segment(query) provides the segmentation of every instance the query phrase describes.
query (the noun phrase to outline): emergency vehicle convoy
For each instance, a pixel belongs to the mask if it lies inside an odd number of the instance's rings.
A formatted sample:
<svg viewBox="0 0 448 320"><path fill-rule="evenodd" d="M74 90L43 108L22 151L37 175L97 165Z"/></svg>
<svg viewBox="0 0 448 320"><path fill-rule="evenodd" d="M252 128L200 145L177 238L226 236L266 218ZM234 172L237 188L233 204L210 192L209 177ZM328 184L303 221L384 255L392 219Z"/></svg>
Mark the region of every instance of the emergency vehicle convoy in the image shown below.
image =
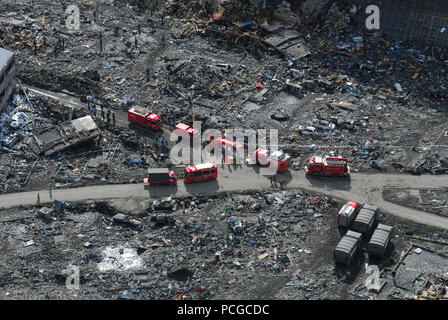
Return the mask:
<svg viewBox="0 0 448 320"><path fill-rule="evenodd" d="M272 162L276 164L279 172L286 172L290 166L290 156L282 151L277 150L271 153L269 151L262 148L258 148L254 153L256 163L265 166L270 166Z"/></svg>
<svg viewBox="0 0 448 320"><path fill-rule="evenodd" d="M141 127L150 129L156 131L161 129L163 125L160 114L156 114L136 107L133 107L128 110L128 121L130 125L137 125Z"/></svg>
<svg viewBox="0 0 448 320"><path fill-rule="evenodd" d="M175 176L175 172L170 170L167 168L149 168L147 174L147 178L143 178L143 184L146 185L176 185L177 183L177 179Z"/></svg>
<svg viewBox="0 0 448 320"><path fill-rule="evenodd" d="M348 165L348 159L340 157L320 156L314 156L310 157L308 165L305 166L305 170L307 174L319 176L331 176L348 177L350 174L350 169Z"/></svg>
<svg viewBox="0 0 448 320"><path fill-rule="evenodd" d="M190 184L196 182L200 182L207 181L213 179L217 179L218 175L217 165L214 163L204 163L206 164L192 165L186 166L184 170L184 176L183 176L185 183Z"/></svg>

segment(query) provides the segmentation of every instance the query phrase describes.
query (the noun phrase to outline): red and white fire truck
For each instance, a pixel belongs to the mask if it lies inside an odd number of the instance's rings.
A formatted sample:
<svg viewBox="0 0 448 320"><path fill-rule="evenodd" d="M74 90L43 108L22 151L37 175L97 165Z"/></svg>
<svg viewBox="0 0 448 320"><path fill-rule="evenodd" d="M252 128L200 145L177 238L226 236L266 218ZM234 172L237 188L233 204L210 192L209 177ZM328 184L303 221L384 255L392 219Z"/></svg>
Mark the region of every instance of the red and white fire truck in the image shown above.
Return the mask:
<svg viewBox="0 0 448 320"><path fill-rule="evenodd" d="M228 154L235 155L237 152L242 158L244 155L244 147L242 144L238 143L235 141L229 140L222 137L220 137L216 139L212 139L212 137L209 138L210 142L210 146L214 148L216 148L220 146L222 147L222 157L223 155L225 161L226 152L225 154L227 148L228 151L229 149Z"/></svg>
<svg viewBox="0 0 448 320"><path fill-rule="evenodd" d="M290 156L282 151L278 150L271 153L267 150L262 148L258 148L254 153L256 163L265 166L269 166L273 163L276 163L279 172L283 172L287 171L290 166Z"/></svg>
<svg viewBox="0 0 448 320"><path fill-rule="evenodd" d="M203 163L205 164L192 165L186 166L184 172L184 179L185 183L189 184L195 182L200 182L207 181L213 179L217 179L218 175L217 165L214 163Z"/></svg>
<svg viewBox="0 0 448 320"><path fill-rule="evenodd" d="M185 124L181 123L180 123L176 125L174 129L184 133L186 133L191 137L189 138L200 140L200 133L198 130L191 127Z"/></svg>
<svg viewBox="0 0 448 320"><path fill-rule="evenodd" d="M340 157L318 156L310 157L308 165L305 166L305 170L307 174L321 176L338 176L342 177L350 175L350 169L348 165L348 159Z"/></svg>
<svg viewBox="0 0 448 320"><path fill-rule="evenodd" d="M159 130L163 127L163 123L160 115L135 107L133 107L128 110L128 122L132 125L137 125L144 128L148 128L154 130Z"/></svg>
<svg viewBox="0 0 448 320"><path fill-rule="evenodd" d="M357 202L350 200L341 208L338 214L337 218L337 222L338 226L342 226L348 228L359 212L360 208L360 206Z"/></svg>

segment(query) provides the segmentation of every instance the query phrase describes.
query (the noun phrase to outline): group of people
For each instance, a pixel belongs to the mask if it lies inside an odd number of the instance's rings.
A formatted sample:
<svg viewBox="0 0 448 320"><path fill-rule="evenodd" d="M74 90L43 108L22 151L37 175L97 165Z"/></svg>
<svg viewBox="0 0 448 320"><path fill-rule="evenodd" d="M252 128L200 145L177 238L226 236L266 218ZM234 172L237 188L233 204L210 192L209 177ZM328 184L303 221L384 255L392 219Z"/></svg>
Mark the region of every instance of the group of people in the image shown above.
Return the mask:
<svg viewBox="0 0 448 320"><path fill-rule="evenodd" d="M169 149L168 140L162 136L160 136L156 135L154 138L154 143L156 146L160 146L168 150Z"/></svg>
<svg viewBox="0 0 448 320"><path fill-rule="evenodd" d="M271 187L277 187L277 173L275 173L270 177L271 183ZM286 182L286 179L282 176L280 179L280 187L283 191L284 190L284 186Z"/></svg>
<svg viewBox="0 0 448 320"><path fill-rule="evenodd" d="M115 112L114 112L109 109L105 112L104 108L101 104L101 119L109 124L112 120L112 123L115 127L116 121L115 116ZM94 98L93 96L89 95L90 96L86 96L86 104L90 112L93 116L95 119L97 116L97 111Z"/></svg>

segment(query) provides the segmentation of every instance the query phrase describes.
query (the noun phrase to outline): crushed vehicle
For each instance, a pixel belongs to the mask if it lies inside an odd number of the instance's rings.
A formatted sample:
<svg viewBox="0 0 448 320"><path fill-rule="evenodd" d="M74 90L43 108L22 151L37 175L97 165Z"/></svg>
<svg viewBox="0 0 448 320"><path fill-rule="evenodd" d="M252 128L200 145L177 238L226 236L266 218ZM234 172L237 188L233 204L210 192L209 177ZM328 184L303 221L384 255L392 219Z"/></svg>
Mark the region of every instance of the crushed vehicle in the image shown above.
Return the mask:
<svg viewBox="0 0 448 320"><path fill-rule="evenodd" d="M162 129L163 123L159 114L154 113L135 107L133 107L128 110L128 121L131 126L136 125L143 128L147 128L156 131Z"/></svg>
<svg viewBox="0 0 448 320"><path fill-rule="evenodd" d="M152 185L176 185L177 183L177 179L175 175L175 172L166 168L149 168L147 172L147 177L143 179L143 184L151 186Z"/></svg>
<svg viewBox="0 0 448 320"><path fill-rule="evenodd" d="M196 182L202 182L214 179L217 179L218 175L217 165L214 163L205 163L203 164L186 166L184 170L184 179L185 183L190 184Z"/></svg>

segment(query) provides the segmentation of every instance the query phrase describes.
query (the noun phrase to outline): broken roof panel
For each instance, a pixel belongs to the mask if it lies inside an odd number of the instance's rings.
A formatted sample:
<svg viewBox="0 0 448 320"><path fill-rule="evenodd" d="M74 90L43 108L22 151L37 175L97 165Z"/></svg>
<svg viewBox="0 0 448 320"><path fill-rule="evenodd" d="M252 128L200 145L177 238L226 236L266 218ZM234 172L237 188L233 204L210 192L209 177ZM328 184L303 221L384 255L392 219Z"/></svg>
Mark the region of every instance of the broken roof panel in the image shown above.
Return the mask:
<svg viewBox="0 0 448 320"><path fill-rule="evenodd" d="M72 123L75 128L77 132L87 131L91 131L97 129L97 127L91 116L86 116L84 117L73 120L72 119Z"/></svg>
<svg viewBox="0 0 448 320"><path fill-rule="evenodd" d="M294 30L287 29L280 32L271 35L265 38L263 42L275 48L287 56L294 60L304 57L310 53L305 43L302 41L300 33Z"/></svg>

